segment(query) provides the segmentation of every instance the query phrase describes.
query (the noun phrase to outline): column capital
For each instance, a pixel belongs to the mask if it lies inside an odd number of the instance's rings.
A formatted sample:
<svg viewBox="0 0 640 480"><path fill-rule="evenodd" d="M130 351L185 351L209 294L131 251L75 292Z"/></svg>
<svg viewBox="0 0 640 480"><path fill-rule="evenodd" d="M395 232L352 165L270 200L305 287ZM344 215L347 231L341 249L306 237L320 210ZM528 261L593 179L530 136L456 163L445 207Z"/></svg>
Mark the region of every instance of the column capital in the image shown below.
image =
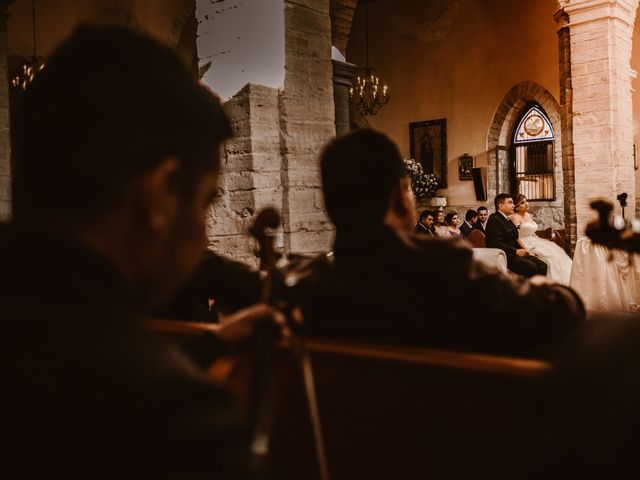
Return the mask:
<svg viewBox="0 0 640 480"><path fill-rule="evenodd" d="M554 20L559 24L561 29L569 26L569 16L565 10L561 8L561 9L557 10L554 15Z"/></svg>
<svg viewBox="0 0 640 480"><path fill-rule="evenodd" d="M603 19L607 19L614 18L622 21L632 27L635 19L635 15L639 0L559 0L559 4L562 11L569 15L570 21L570 25L575 25L583 23L587 23Z"/></svg>
<svg viewBox="0 0 640 480"><path fill-rule="evenodd" d="M338 84L346 86L350 86L353 78L358 67L358 65L333 59L332 61L333 67L333 81Z"/></svg>

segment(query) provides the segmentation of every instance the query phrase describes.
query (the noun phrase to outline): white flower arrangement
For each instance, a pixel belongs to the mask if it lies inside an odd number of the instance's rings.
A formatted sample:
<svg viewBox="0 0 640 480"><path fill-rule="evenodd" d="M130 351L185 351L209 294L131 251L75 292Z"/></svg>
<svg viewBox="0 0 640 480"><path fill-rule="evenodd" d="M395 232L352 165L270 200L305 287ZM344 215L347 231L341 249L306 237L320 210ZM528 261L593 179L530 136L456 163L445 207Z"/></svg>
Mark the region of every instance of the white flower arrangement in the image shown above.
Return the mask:
<svg viewBox="0 0 640 480"><path fill-rule="evenodd" d="M430 198L434 196L438 187L438 183L434 174L425 174L421 164L412 159L404 159L404 163L405 169L412 182L412 189L417 200L420 200L426 198Z"/></svg>

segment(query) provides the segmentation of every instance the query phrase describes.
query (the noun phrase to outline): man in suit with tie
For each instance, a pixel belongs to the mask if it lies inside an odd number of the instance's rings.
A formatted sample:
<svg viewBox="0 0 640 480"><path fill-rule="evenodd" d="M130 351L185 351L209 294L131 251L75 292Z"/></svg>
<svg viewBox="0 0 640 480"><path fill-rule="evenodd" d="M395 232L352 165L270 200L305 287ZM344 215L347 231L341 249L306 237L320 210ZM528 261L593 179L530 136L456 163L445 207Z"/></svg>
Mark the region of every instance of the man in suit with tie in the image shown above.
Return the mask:
<svg viewBox="0 0 640 480"><path fill-rule="evenodd" d="M486 235L486 227L488 219L488 210L485 206L481 206L476 209L478 216L476 223L472 227L479 230Z"/></svg>
<svg viewBox="0 0 640 480"><path fill-rule="evenodd" d="M421 214L418 222L415 229L415 232L435 237L436 236L434 224L434 213L428 210L424 210Z"/></svg>
<svg viewBox="0 0 640 480"><path fill-rule="evenodd" d="M468 209L465 215L465 220L460 227L461 232L463 237L467 237L471 232L473 230L474 226L477 222L478 215L476 211L472 209Z"/></svg>
<svg viewBox="0 0 640 480"><path fill-rule="evenodd" d="M546 275L547 271L547 265L542 261L536 257L534 253L522 247L518 242L518 232L517 228L508 217L508 216L514 212L515 206L511 194L501 193L495 197L495 202L496 212L489 217L486 228L486 246L492 248L498 248L506 252L508 269L515 273L527 277L531 277L535 275Z"/></svg>

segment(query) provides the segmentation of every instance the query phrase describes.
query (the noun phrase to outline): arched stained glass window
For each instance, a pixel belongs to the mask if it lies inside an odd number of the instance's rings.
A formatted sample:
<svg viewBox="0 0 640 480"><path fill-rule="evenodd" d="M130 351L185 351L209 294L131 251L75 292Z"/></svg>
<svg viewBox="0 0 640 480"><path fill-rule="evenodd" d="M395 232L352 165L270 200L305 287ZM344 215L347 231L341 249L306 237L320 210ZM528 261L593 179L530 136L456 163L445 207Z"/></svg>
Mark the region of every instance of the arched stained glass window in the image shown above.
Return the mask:
<svg viewBox="0 0 640 480"><path fill-rule="evenodd" d="M555 200L554 160L553 141L555 137L553 128L546 114L539 105L534 105L525 111L516 124L512 145L511 180L513 191L524 195L530 200Z"/></svg>

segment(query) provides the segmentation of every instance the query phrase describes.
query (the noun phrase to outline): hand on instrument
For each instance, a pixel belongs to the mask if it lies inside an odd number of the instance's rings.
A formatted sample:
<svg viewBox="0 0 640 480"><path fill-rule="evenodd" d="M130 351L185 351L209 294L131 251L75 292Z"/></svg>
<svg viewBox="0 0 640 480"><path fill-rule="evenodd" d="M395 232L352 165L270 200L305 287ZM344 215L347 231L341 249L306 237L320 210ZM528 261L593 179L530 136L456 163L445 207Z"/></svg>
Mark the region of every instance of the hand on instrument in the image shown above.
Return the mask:
<svg viewBox="0 0 640 480"><path fill-rule="evenodd" d="M245 350L251 348L259 332L269 329L273 330L275 338L285 337L286 338L290 336L290 331L286 323L286 319L284 314L278 310L266 304L260 304L243 309L221 320L221 325L217 333L219 337L226 345L231 352L236 352Z"/></svg>

